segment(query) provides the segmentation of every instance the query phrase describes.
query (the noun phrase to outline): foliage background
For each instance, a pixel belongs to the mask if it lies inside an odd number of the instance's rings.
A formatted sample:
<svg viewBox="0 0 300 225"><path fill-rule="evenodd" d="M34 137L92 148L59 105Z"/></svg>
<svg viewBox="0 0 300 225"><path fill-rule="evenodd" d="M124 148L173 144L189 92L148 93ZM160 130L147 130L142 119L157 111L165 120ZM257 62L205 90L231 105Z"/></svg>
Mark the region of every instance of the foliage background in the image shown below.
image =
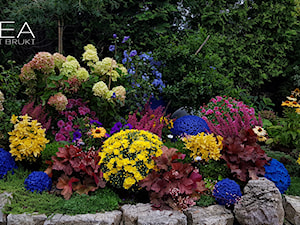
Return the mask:
<svg viewBox="0 0 300 225"><path fill-rule="evenodd" d="M163 77L168 85L165 93L167 101L173 99L170 107L175 109L182 106L189 106L197 108L211 96L224 93L248 102L253 100L254 96L260 96L255 104L264 109L263 99L269 98L275 103L278 110L281 101L279 97L287 94L299 76L299 1L289 0L284 2L277 0L264 1L256 0L233 1L217 0L202 1L194 0L184 0L179 2L172 0L132 1L116 0L112 1L104 0L69 0L65 1L51 0L28 1L24 0L14 1L7 1L1 0L2 15L1 20L5 21L12 20L16 22L15 27L16 31L26 20L36 36L35 45L29 46L1 46L0 55L0 64L7 66L7 60L13 58L20 65L24 64L39 51L47 51L54 54L58 49L58 21L63 22L63 54L80 58L84 46L89 43L94 44L100 53L100 58L104 57L109 53L108 48L112 41L112 34L116 33L120 37L128 34L132 39L131 48L140 51L151 51L157 55L158 59L165 63ZM210 34L209 40L197 55L194 54L205 39Z"/></svg>

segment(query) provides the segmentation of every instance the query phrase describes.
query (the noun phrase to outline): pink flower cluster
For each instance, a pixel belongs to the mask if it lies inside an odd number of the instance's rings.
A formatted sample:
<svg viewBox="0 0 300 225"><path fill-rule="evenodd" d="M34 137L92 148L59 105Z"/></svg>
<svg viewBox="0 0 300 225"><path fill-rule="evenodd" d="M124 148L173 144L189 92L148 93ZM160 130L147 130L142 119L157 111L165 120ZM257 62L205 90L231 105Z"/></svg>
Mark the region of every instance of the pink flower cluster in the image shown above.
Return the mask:
<svg viewBox="0 0 300 225"><path fill-rule="evenodd" d="M68 103L68 101L67 97L60 92L57 93L53 96L50 97L48 101L48 104L54 107L57 111L61 111L65 110Z"/></svg>
<svg viewBox="0 0 300 225"><path fill-rule="evenodd" d="M58 141L72 141L73 138L71 134L77 130L79 129L79 125L75 120L81 116L86 116L89 122L89 118L93 119L97 119L96 117L96 113L88 108L86 103L82 102L82 100L80 99L69 99L66 108L68 110L62 111L60 113L64 118L58 121L57 124L59 130L57 133L53 132L55 135L55 140Z"/></svg>
<svg viewBox="0 0 300 225"><path fill-rule="evenodd" d="M29 62L32 69L38 70L46 74L48 74L52 71L53 71L55 65L53 55L48 52L40 52L36 54L33 59Z"/></svg>
<svg viewBox="0 0 300 225"><path fill-rule="evenodd" d="M217 96L214 98L210 99L209 103L200 107L200 111L202 114L202 118L206 118L210 121L214 123L217 123L217 116L219 116L225 118L225 114L233 115L237 113L241 113L241 110L243 110L243 113L246 113L250 115L255 115L255 111L254 108L250 107L242 102L243 101L238 101L234 98L225 96L221 97L222 96Z"/></svg>

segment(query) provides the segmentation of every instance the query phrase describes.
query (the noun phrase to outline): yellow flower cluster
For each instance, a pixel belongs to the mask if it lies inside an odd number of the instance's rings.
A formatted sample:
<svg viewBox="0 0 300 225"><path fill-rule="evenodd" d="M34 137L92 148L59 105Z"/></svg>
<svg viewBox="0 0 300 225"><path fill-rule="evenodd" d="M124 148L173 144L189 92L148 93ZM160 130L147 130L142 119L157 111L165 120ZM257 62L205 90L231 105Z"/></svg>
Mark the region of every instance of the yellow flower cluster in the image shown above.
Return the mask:
<svg viewBox="0 0 300 225"><path fill-rule="evenodd" d="M300 166L300 153L299 155L299 158L298 158L297 162Z"/></svg>
<svg viewBox="0 0 300 225"><path fill-rule="evenodd" d="M152 156L159 157L162 153L161 147L163 143L158 136L147 131L133 129L131 130L123 130L113 135L103 143L102 150L99 154L101 158L99 164L103 173L104 179L109 182L115 187L129 189L135 187L138 182L145 178L154 167L155 165Z"/></svg>
<svg viewBox="0 0 300 225"><path fill-rule="evenodd" d="M200 158L207 161L210 159L219 160L220 156L221 158L221 153L220 153L223 147L222 142L223 138L220 136L214 137L214 135L212 134L206 134L203 132L196 135L183 138L183 140L185 143L185 148L189 149L191 151L190 155L195 161L197 157L202 157Z"/></svg>
<svg viewBox="0 0 300 225"><path fill-rule="evenodd" d="M160 123L163 123L167 125L169 129L172 129L173 127L173 120L171 119L169 119L165 117L161 117L160 119Z"/></svg>
<svg viewBox="0 0 300 225"><path fill-rule="evenodd" d="M282 102L281 106L285 106L293 108L295 108L295 110L299 115L300 113L300 100L297 100L298 97L300 97L300 89L298 88L295 89L295 90L291 92L291 95L286 97L288 100L287 100L283 102Z"/></svg>
<svg viewBox="0 0 300 225"><path fill-rule="evenodd" d="M35 161L36 159L45 148L49 140L46 139L45 134L45 129L43 129L41 124L36 120L34 120L26 114L26 115L17 117L19 116L12 115L11 121L14 125L14 130L7 133L11 136L9 137L10 145L10 152L13 157L14 155L16 161L21 161L24 159L31 161Z"/></svg>

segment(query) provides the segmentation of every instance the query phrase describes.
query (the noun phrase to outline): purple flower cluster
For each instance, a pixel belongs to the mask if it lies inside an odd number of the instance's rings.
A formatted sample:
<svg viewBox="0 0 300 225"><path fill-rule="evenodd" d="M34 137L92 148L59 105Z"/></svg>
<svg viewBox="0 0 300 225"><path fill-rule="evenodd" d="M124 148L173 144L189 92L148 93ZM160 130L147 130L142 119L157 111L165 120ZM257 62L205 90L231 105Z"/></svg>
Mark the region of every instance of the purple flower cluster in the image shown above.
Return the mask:
<svg viewBox="0 0 300 225"><path fill-rule="evenodd" d="M218 204L222 205L226 205L229 206L235 204L240 199L242 195L240 187L236 182L228 178L227 178L220 181L216 184L215 185L213 191L213 195Z"/></svg>
<svg viewBox="0 0 300 225"><path fill-rule="evenodd" d="M126 129L132 129L132 125L128 123L124 125L120 122L116 122L113 127L112 127L110 131L110 135L111 135L118 132L123 129L123 130Z"/></svg>
<svg viewBox="0 0 300 225"><path fill-rule="evenodd" d="M24 184L25 188L30 191L32 192L37 191L35 192L40 193L44 191L48 191L51 190L52 185L52 181L50 177L44 172L40 171L34 171L25 179Z"/></svg>
<svg viewBox="0 0 300 225"><path fill-rule="evenodd" d="M1 179L6 175L8 171L12 171L12 170L17 168L14 158L10 155L12 154L8 152L1 148L0 149L0 179Z"/></svg>

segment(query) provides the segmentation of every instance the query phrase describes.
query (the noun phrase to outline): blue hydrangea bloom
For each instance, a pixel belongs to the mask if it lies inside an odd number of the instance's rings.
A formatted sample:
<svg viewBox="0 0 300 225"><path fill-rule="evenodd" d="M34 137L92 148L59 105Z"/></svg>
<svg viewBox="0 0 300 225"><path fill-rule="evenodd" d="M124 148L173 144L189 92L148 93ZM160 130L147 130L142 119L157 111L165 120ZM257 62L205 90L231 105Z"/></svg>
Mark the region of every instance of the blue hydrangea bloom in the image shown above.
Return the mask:
<svg viewBox="0 0 300 225"><path fill-rule="evenodd" d="M176 136L178 135L179 136L184 134L191 135L197 135L198 133L205 132L205 133L210 132L209 128L206 122L200 117L193 115L186 115L175 120L173 127L171 130L172 134Z"/></svg>
<svg viewBox="0 0 300 225"><path fill-rule="evenodd" d="M17 168L14 158L12 157L10 152L5 151L4 149L0 148L0 179L2 179L7 173L7 172Z"/></svg>
<svg viewBox="0 0 300 225"><path fill-rule="evenodd" d="M221 205L225 205L229 206L234 204L239 200L242 195L240 187L236 182L228 178L227 178L220 181L214 186L213 195L214 196L217 203Z"/></svg>
<svg viewBox="0 0 300 225"><path fill-rule="evenodd" d="M271 165L267 165L267 164L264 166L265 170L265 177L275 183L276 186L279 190L282 195L288 188L290 186L291 180L287 170L284 165L275 159L273 159L268 163Z"/></svg>
<svg viewBox="0 0 300 225"><path fill-rule="evenodd" d="M31 191L32 192L36 191L39 193L44 192L42 191L47 191L51 190L52 185L52 181L50 177L44 172L40 171L33 171L25 180L24 185L26 189Z"/></svg>

